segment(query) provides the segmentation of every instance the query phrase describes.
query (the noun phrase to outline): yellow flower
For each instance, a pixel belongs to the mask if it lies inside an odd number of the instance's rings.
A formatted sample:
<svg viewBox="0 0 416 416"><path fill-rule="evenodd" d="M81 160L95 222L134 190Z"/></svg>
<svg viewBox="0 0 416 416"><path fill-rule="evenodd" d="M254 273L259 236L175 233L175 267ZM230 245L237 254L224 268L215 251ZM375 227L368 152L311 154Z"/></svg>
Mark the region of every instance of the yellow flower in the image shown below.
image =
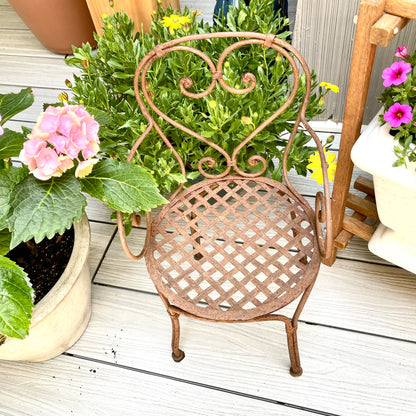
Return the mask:
<svg viewBox="0 0 416 416"><path fill-rule="evenodd" d="M176 30L181 28L186 24L191 22L189 18L190 17L171 14L173 15L163 17L161 21L164 27L165 27L169 28L169 32L173 35L175 31Z"/></svg>
<svg viewBox="0 0 416 416"><path fill-rule="evenodd" d="M307 166L307 168L313 170L311 177L316 180L318 184L323 184L323 175L320 156L318 151L314 151L316 152L308 158L309 162L310 162ZM337 162L335 161L336 155L328 151L324 148L325 157L328 167L327 173L330 181L334 181L334 175L336 170Z"/></svg>
<svg viewBox="0 0 416 416"><path fill-rule="evenodd" d="M336 93L340 92L339 91L339 87L337 85L325 82L322 82L318 85L321 86L322 86Z"/></svg>
<svg viewBox="0 0 416 416"><path fill-rule="evenodd" d="M228 61L224 63L224 67L228 68L230 65L230 64Z"/></svg>
<svg viewBox="0 0 416 416"><path fill-rule="evenodd" d="M209 100L209 106L213 108L216 106L216 101L215 100L211 100L210 102Z"/></svg>

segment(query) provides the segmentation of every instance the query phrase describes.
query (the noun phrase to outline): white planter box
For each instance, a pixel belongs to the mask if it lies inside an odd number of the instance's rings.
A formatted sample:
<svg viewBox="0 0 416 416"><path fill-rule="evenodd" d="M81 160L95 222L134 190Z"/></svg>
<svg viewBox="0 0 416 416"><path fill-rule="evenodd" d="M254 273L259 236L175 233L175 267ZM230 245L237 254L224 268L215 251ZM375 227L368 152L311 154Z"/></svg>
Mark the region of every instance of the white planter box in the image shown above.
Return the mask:
<svg viewBox="0 0 416 416"><path fill-rule="evenodd" d="M389 229L394 230L389 232L381 226L380 231L376 232L369 244L370 250L381 257L410 270L408 265L413 263L412 271L416 274L416 256L415 252L416 244L416 174L414 169L408 169L404 166L396 167L392 166L396 159L394 152L394 147L397 143L389 132L389 124L382 126L378 122L379 112L359 138L353 148L351 154L351 158L355 165L361 169L373 175L377 210L381 223ZM408 259L403 263L401 252Z"/></svg>

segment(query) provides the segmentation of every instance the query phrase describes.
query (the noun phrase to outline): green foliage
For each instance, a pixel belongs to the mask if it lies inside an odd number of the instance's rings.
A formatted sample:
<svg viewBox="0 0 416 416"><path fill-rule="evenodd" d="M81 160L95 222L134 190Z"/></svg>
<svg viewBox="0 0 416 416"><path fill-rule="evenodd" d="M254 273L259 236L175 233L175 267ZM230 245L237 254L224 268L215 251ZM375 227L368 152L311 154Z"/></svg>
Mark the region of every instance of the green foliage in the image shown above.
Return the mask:
<svg viewBox="0 0 416 416"><path fill-rule="evenodd" d="M109 116L100 129L101 151L104 156L125 160L129 150L149 124L142 114L134 96L133 79L138 63L157 44L186 35L224 31L246 31L277 34L280 38L286 40L290 32L282 32L288 21L271 13L273 0L252 0L248 8L242 1L237 8L231 8L226 18L216 21L215 27L197 19L197 14L185 8L183 15L188 17L190 22L172 33L162 23L162 18L173 13L172 9L157 9L150 32L133 34L133 24L125 14L117 13L103 19L104 34L96 37L98 44L97 52L92 51L89 45L74 49L74 56L66 60L68 65L78 68L81 72L72 85L73 102L84 104L93 113L106 112ZM208 97L194 100L183 95L179 88L179 80L187 76L194 82L190 92L198 93L203 91L211 84L211 74L205 61L193 54L183 51L171 52L161 59L157 59L149 68L146 87L157 107L174 120L218 144L230 154L242 140L283 105L292 90L290 82L292 71L287 60L273 50L263 48L260 44L238 48L229 54L223 68L225 82L233 88L241 89L246 87L241 80L243 73L252 72L259 83L252 92L241 95L231 94L218 85ZM252 170L247 161L250 156L259 153L266 156L268 164L268 173L276 177L282 176L280 163L276 168L273 160L282 160L283 150L292 127L302 103L306 88L303 76L293 104L275 121L253 139L249 146L239 153L240 169ZM153 175L161 191L171 191L184 181L175 158L153 129L143 142L133 160ZM156 114L152 114L190 171L196 170L198 162L203 156L211 156L218 161L215 170L224 170L225 160L219 153L199 140L169 125ZM305 175L309 157L315 149L305 146L311 138L301 131L294 144L288 161L288 169L294 167L300 173ZM193 41L187 44L201 50L216 63L222 51L234 42L234 38ZM309 119L322 112L322 98L327 92L317 85L316 75L312 73L314 92L311 97L307 112ZM245 118L250 118L251 123L244 123Z"/></svg>
<svg viewBox="0 0 416 416"><path fill-rule="evenodd" d="M108 204L108 206L114 210L129 213L144 211L148 211L157 206L169 202L158 193L157 187L150 174L144 169L131 163L108 159L102 161L95 165L91 174L82 179L83 190L92 196Z"/></svg>
<svg viewBox="0 0 416 416"><path fill-rule="evenodd" d="M22 90L18 93L0 94L0 106L1 124L3 124L15 115L21 112L32 105L34 101L32 90L29 86L28 88Z"/></svg>
<svg viewBox="0 0 416 416"><path fill-rule="evenodd" d="M12 167L9 169L0 169L0 230L7 227L6 220L10 210L10 202L15 186L25 178L27 174L27 168L22 168Z"/></svg>
<svg viewBox="0 0 416 416"><path fill-rule="evenodd" d="M26 273L12 261L6 257L0 256L0 333L13 337L21 339L25 337L28 333L33 306L33 290Z"/></svg>
<svg viewBox="0 0 416 416"><path fill-rule="evenodd" d="M393 166L409 166L409 162L416 162L416 50L413 55L401 59L411 64L412 71L408 73L405 81L399 85L393 85L386 87L382 94L378 99L384 106L384 111L387 112L391 106L397 103L410 106L412 109L413 117L411 121L398 127L392 128L391 133L397 141L397 144L394 148L394 152L397 158ZM382 114L380 120L381 124L386 124Z"/></svg>
<svg viewBox="0 0 416 416"><path fill-rule="evenodd" d="M10 203L10 213L7 220L8 227L12 234L11 249L23 241L27 241L34 238L37 243L46 237L50 239L57 233L61 234L67 229L71 227L74 221L80 221L87 203L85 197L81 192L81 184L74 176L72 172L68 172L59 177L54 177L46 181L39 181L31 175L15 186Z"/></svg>
<svg viewBox="0 0 416 416"><path fill-rule="evenodd" d="M14 247L33 238L37 242L63 232L72 226L73 222L81 219L87 203L82 190L106 203L113 209L122 211L126 215L136 211L145 211L167 202L159 192L153 177L143 168L128 162L109 159L105 159L106 153L101 153L101 159L95 165L91 176L86 178L75 177L75 166L59 176L53 176L48 180L38 180L30 173L28 167L13 167L9 158L18 156L29 132L28 128L22 128L22 134L6 129L0 136L0 256L4 256ZM25 273L16 265L5 257L0 257L0 332L10 336L21 338L27 334L33 304L31 287ZM29 87L16 94L0 95L0 106L1 124L29 106L33 101L31 91ZM92 108L97 121L106 124L112 120L112 115L105 110Z"/></svg>

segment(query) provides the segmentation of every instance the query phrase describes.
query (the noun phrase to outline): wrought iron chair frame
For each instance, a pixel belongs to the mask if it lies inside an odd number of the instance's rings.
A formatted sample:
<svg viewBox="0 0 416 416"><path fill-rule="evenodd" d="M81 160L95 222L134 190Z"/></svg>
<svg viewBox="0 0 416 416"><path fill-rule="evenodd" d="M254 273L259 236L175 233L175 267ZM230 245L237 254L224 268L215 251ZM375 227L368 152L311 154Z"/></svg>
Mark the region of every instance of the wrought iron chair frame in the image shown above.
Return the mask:
<svg viewBox="0 0 416 416"><path fill-rule="evenodd" d="M183 191L183 183L178 187L157 217L152 221L150 212L146 213L147 231L144 247L138 255L133 254L128 247L121 213L118 213L118 224L120 237L123 248L130 258L138 260L146 256L148 268L157 290L170 316L172 325L172 356L175 361L181 361L184 357L184 353L179 347L179 316L183 315L201 320L223 322L248 322L277 320L285 323L291 367L289 372L294 376L302 375L297 340L297 326L299 317L314 285L321 261L332 249L332 227L329 182L326 169L323 169L323 184L324 192L318 192L316 196L315 212L291 184L286 167L289 151L300 123L309 132L315 143L319 153L322 166L327 166L321 142L306 120L305 114L311 90L311 79L310 72L303 58L294 47L272 34L264 34L248 32L220 32L187 36L158 45L140 61L134 80L134 91L141 110L149 123L148 127L132 148L127 159L131 160L142 142L154 128L178 162L184 176L185 166L179 155L152 116L145 103L159 116L188 135L196 138L217 150L226 159L227 167L223 172L216 174L206 172L202 166L214 167L216 162L213 158L205 157L199 161L199 172L205 176L203 189L195 185ZM170 293L159 281L155 273L157 260L151 255L151 248L155 246L155 238L159 219L164 217L176 205L176 209L180 205L182 196L189 192L208 192L221 180L230 182L247 181L268 186L278 195L283 196L295 206L301 207L310 223L313 236L314 253L303 257L307 278L294 282L294 289L288 288L288 295L283 301L273 300L263 307L255 308L249 311L241 310L228 315L220 309L216 310L206 309L202 313L186 299L181 299L180 295ZM200 93L193 93L189 91L193 84L192 79L184 78L180 80L180 90L185 96L197 99L205 97L212 92L218 82L226 90L234 94L247 94L255 88L257 82L254 74L246 73L241 77L247 88L237 89L230 87L223 79L222 67L228 54L239 47L252 44L258 44L266 48L272 48L287 59L293 69L293 89L285 104L269 118L262 123L245 139L236 148L231 156L215 143L180 124L159 110L153 102L146 87L146 73L154 61L173 51L188 51L198 56L205 61L211 72L212 78L209 88ZM299 84L299 71L295 59L300 65L306 78L306 93L302 106L287 143L283 158L283 176L285 184L268 179L262 176L266 169L266 160L260 155L252 156L249 160L251 167L261 163L262 167L257 173L248 173L240 170L237 164L237 154L247 143L291 105L296 94ZM206 55L198 49L184 44L186 42L214 38L241 38L223 51L216 64ZM274 313L279 309L301 296L292 318ZM292 228L293 238L300 247L301 230ZM140 217L133 213L133 224L137 226L140 222ZM322 230L322 223L326 223L326 234L325 239ZM191 211L187 218L192 220L194 215ZM199 260L194 252L193 259ZM295 216L295 210L289 214ZM191 228L191 233L198 232ZM273 306L271 311L269 303Z"/></svg>

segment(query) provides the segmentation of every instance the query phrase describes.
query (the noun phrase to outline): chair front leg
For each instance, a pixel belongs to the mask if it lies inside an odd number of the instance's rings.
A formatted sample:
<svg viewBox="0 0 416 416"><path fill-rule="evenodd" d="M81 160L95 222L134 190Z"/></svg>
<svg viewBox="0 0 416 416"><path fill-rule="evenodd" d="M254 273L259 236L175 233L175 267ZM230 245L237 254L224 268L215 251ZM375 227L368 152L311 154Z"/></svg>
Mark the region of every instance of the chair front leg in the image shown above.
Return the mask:
<svg viewBox="0 0 416 416"><path fill-rule="evenodd" d="M169 315L170 315L172 326L172 357L175 362L179 362L183 360L185 358L185 354L179 347L180 333L179 314L175 312L172 312L168 310Z"/></svg>

